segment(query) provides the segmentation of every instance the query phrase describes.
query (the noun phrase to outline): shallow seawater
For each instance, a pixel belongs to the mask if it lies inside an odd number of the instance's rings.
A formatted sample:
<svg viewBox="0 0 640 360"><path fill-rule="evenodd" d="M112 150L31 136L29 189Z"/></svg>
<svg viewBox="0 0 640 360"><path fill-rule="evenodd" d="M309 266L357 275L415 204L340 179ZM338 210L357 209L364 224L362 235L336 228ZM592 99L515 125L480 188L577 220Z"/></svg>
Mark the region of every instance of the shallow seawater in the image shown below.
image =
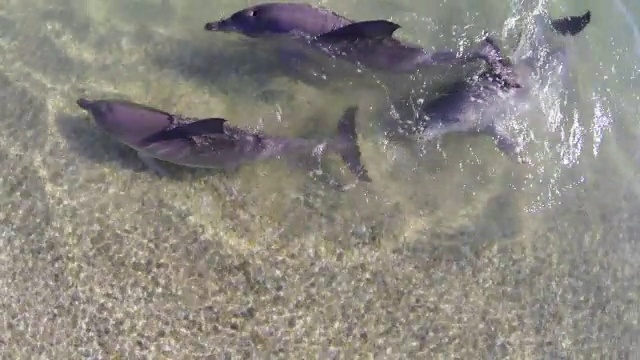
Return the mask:
<svg viewBox="0 0 640 360"><path fill-rule="evenodd" d="M0 349L9 358L207 357L333 357L372 353L379 357L534 358L626 358L638 351L640 284L640 127L636 121L640 108L640 7L630 0L591 5L592 22L580 36L564 41L571 56L570 89L565 94L543 88L535 94L541 102L519 118L533 165L518 165L501 154L487 137L448 136L421 153L411 147L384 142L376 126L395 100L405 98L424 81L446 81L434 71L412 79L356 70L343 64L323 75L314 69L293 70L268 51L268 47L231 35L205 33L203 25L248 5L244 2L189 0L1 1L0 6L0 105L2 109L0 203ZM369 184L357 183L337 158L329 156L320 164L272 160L226 173L169 166L172 177L159 178L143 166L132 151L101 133L74 101L79 97L119 97L193 117L224 117L237 124L280 135L330 137L344 108L359 104L358 123L363 160L374 180ZM534 9L533 2L330 1L317 2L353 19L385 18L402 24L397 36L427 47L453 47L478 40L484 30L497 34L507 50L512 49L520 13ZM577 15L587 10L578 0L545 2L553 16Z"/></svg>

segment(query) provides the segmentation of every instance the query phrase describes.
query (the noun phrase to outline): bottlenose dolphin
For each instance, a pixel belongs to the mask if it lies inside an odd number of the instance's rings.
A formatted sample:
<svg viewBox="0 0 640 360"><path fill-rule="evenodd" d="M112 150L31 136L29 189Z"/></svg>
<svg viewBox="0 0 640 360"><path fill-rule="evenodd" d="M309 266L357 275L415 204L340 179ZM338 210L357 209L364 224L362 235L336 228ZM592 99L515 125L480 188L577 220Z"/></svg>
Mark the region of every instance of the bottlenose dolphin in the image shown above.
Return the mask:
<svg viewBox="0 0 640 360"><path fill-rule="evenodd" d="M393 33L401 26L386 20L373 20L356 22L327 9L302 3L264 3L237 11L230 16L221 20L205 23L204 30L211 31L239 33L248 37L259 38L276 37L295 41L301 45L309 46L313 49L319 50L333 58L341 58L368 68L398 72L411 72L421 67L463 64L477 59L472 53L459 55L454 51L444 50L431 53L416 45L401 41L393 37ZM298 53L291 47L282 53L296 57L305 57L301 48Z"/></svg>
<svg viewBox="0 0 640 360"><path fill-rule="evenodd" d="M317 36L338 29L354 22L326 8L313 6L305 3L274 3L260 4L239 10L228 17L217 21L209 22L205 25L205 30L210 31L235 32L251 37L261 37L267 35Z"/></svg>
<svg viewBox="0 0 640 360"><path fill-rule="evenodd" d="M520 162L529 162L520 155L521 144L510 136L502 125L504 119L510 115L517 114L527 102L524 98L530 93L535 81L548 81L553 71L562 66L564 51L562 47L549 50L549 39L545 38L550 28L552 33L564 35L577 35L589 24L592 14L588 11L582 15L553 20L542 14L537 14L534 18L534 27L532 33L523 36L514 56L517 60L513 62L503 56L495 40L488 36L476 52L487 61L488 68L472 78L454 83L447 93L422 104L413 118L395 125L402 135L414 135L423 140L431 140L449 133L460 133L483 134L493 137L498 148L507 155L516 158ZM544 79L543 72L545 71L548 79Z"/></svg>
<svg viewBox="0 0 640 360"><path fill-rule="evenodd" d="M234 169L247 162L286 155L290 153L306 153L310 155L320 155L325 149L339 154L348 167L361 181L370 182L371 180L366 169L361 163L361 155L357 140L355 121L357 107L353 106L346 109L338 123L336 136L322 141L309 139L272 136L232 126L225 119L219 118L196 119L182 116L124 100L91 100L80 98L76 104L91 114L98 125L115 139L137 151L142 161L151 169L159 175L167 175L156 159L180 165L194 167Z"/></svg>

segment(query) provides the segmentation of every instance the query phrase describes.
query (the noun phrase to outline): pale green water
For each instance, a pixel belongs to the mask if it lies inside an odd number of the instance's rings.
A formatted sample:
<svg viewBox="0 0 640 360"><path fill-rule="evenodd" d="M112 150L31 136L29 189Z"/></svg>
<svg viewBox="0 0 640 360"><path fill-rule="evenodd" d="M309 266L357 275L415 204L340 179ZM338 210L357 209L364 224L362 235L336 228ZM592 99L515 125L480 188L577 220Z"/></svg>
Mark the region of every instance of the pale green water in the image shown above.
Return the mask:
<svg viewBox="0 0 640 360"><path fill-rule="evenodd" d="M626 358L639 352L640 224L638 94L638 41L616 2L589 3L594 19L583 35L572 41L575 117L570 106L566 118L538 113L526 118L536 137L527 147L535 162L534 168L519 167L500 155L487 138L451 137L422 161L394 159L395 150L385 150L371 125L389 109L384 92L365 74L353 86L337 79L307 85L285 76L275 60L237 45L237 38L203 32L203 24L246 6L246 2L190 0L141 1L5 0L0 2L0 90L3 119L0 150L3 176L0 182L0 346L4 358L188 358L226 355L266 357L307 358L373 354L381 358ZM170 167L177 177L162 180L144 168L133 153L101 133L74 104L78 96L98 97L115 95L185 115L227 117L237 125L260 126L274 134L328 136L345 106L358 102L362 110L358 118L364 159L374 181L340 193L286 162L272 161L242 168L238 173L193 172ZM390 18L403 26L398 36L425 45L443 46L477 37L484 28L501 34L512 11L508 1L331 1L321 4L354 19ZM581 1L551 1L552 14L578 14L586 10ZM335 158L324 169L342 182L353 181ZM640 6L624 0L630 19L640 17Z"/></svg>

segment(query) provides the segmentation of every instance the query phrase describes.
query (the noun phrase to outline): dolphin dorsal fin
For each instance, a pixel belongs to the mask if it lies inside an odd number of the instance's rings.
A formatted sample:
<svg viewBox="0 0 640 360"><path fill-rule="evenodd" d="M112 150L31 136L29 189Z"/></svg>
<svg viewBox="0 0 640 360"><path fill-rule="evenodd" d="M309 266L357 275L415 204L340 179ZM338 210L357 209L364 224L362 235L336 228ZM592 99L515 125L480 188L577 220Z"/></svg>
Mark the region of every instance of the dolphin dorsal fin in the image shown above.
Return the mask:
<svg viewBox="0 0 640 360"><path fill-rule="evenodd" d="M160 141L165 141L179 139L187 139L194 136L217 134L224 134L224 123L228 120L220 118L208 118L206 119L202 119L189 123L177 126L177 127L158 132L146 138L143 142L148 143L152 143Z"/></svg>
<svg viewBox="0 0 640 360"><path fill-rule="evenodd" d="M224 133L224 123L228 120L221 118L208 118L204 119L201 119L194 122L182 125L174 129L179 129L186 134L190 136L195 136L211 134L219 134Z"/></svg>
<svg viewBox="0 0 640 360"><path fill-rule="evenodd" d="M365 21L353 23L321 35L316 38L319 40L328 41L358 40L367 39L373 39L390 38L397 29L401 26L388 20L371 20L369 21Z"/></svg>

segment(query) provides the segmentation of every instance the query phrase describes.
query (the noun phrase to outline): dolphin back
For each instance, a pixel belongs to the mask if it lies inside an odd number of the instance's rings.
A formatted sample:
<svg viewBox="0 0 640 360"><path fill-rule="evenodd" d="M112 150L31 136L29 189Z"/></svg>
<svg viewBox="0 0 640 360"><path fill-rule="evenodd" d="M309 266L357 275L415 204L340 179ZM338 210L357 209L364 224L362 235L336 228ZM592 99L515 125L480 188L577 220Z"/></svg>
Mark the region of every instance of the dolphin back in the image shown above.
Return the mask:
<svg viewBox="0 0 640 360"><path fill-rule="evenodd" d="M216 134L224 134L224 123L228 120L220 118L209 118L207 119L203 119L152 134L152 135L142 140L142 143L147 144L163 141L191 138L197 136Z"/></svg>
<svg viewBox="0 0 640 360"><path fill-rule="evenodd" d="M272 34L313 36L317 36L349 24L353 21L325 8L313 6L305 3L274 3L263 3L236 11L230 16L216 21L212 21L205 24L205 31L229 31L241 33L247 36L258 37Z"/></svg>
<svg viewBox="0 0 640 360"><path fill-rule="evenodd" d="M281 33L300 34L310 36L316 36L350 24L353 21L344 17L327 8L314 6L304 3L264 3L256 6L257 11L261 12L266 16L270 17L272 23L277 31Z"/></svg>
<svg viewBox="0 0 640 360"><path fill-rule="evenodd" d="M391 38L396 30L400 28L400 25L386 20L369 20L350 24L345 26L318 36L317 40L324 41L352 41L368 39L368 40L377 39Z"/></svg>

